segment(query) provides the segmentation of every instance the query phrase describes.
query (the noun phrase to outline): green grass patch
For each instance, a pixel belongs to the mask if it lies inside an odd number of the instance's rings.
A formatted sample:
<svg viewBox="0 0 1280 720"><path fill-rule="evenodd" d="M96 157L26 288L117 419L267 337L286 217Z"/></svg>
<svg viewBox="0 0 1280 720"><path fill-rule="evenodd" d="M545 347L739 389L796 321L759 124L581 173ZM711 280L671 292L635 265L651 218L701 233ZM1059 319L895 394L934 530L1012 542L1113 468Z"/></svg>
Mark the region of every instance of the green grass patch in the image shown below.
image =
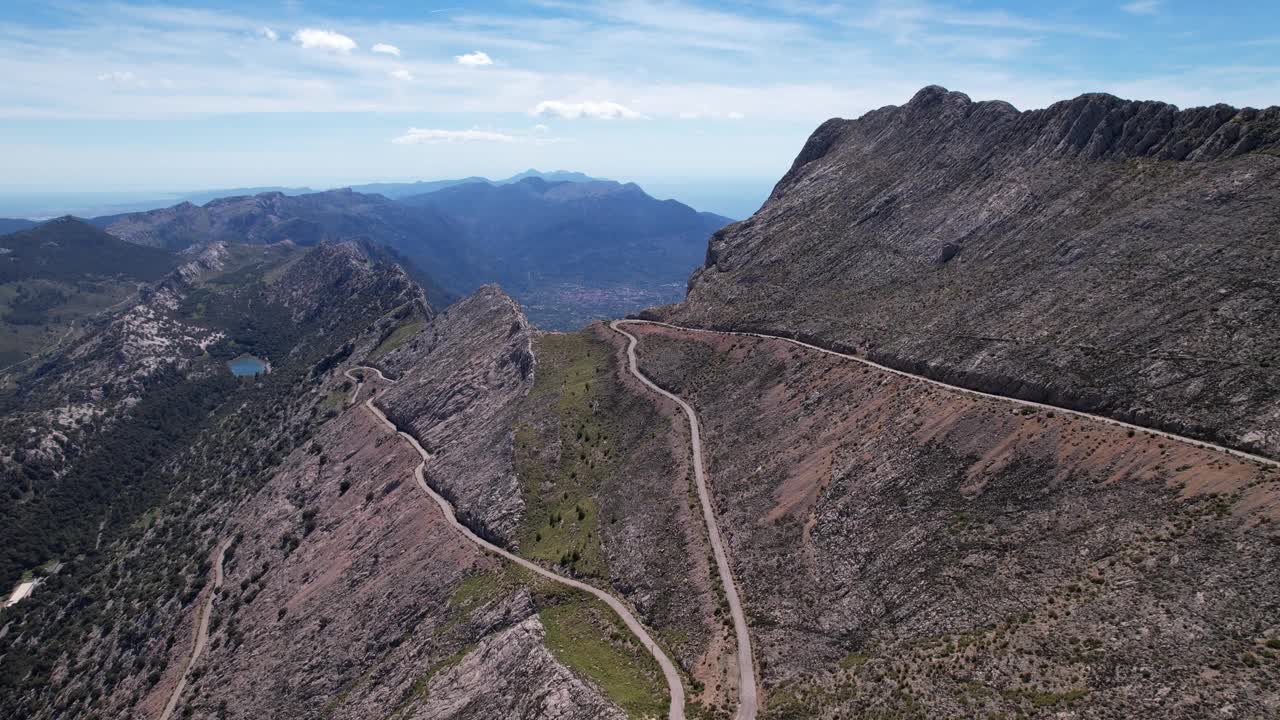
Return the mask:
<svg viewBox="0 0 1280 720"><path fill-rule="evenodd" d="M399 347L424 329L425 322L422 318L401 324L397 327L385 338L379 344L368 356L368 361L377 361L393 350Z"/></svg>
<svg viewBox="0 0 1280 720"><path fill-rule="evenodd" d="M527 402L526 417L539 416L544 422L521 424L516 431L516 462L526 501L525 523L520 536L520 550L528 557L567 567L580 576L607 577L607 569L600 545L600 509L593 494L612 467L614 459L609 439L612 434L607 415L598 409L617 391L611 365L611 348L587 331L570 334L542 336L535 345L540 369ZM545 448L559 447L558 457L550 457Z"/></svg>
<svg viewBox="0 0 1280 720"><path fill-rule="evenodd" d="M161 514L161 509L158 507L153 507L142 514L133 522L132 526L139 530L148 530L158 520Z"/></svg>
<svg viewBox="0 0 1280 720"><path fill-rule="evenodd" d="M1024 700L1029 702L1034 708L1063 707L1069 707L1089 694L1089 690L1084 688L1077 688L1062 692L1042 690L1015 690L1007 691L1003 694L1008 698L1015 701Z"/></svg>
<svg viewBox="0 0 1280 720"><path fill-rule="evenodd" d="M321 402L321 407L325 410L342 410L351 394L351 390L334 389L330 391Z"/></svg>
<svg viewBox="0 0 1280 720"><path fill-rule="evenodd" d="M458 664L476 646L470 643L451 655L433 664L415 680L390 715L388 720L399 720L408 716L409 712L419 703L425 701L429 696L429 684L432 678L444 671Z"/></svg>
<svg viewBox="0 0 1280 720"><path fill-rule="evenodd" d="M870 659L867 655L856 652L852 652L843 657L839 662L839 666L845 670L856 669L866 663Z"/></svg>
<svg viewBox="0 0 1280 720"><path fill-rule="evenodd" d="M546 644L558 660L596 685L631 718L664 717L669 703L664 682L656 662L607 606L584 594L575 593L565 601L545 607L538 615L546 630Z"/></svg>

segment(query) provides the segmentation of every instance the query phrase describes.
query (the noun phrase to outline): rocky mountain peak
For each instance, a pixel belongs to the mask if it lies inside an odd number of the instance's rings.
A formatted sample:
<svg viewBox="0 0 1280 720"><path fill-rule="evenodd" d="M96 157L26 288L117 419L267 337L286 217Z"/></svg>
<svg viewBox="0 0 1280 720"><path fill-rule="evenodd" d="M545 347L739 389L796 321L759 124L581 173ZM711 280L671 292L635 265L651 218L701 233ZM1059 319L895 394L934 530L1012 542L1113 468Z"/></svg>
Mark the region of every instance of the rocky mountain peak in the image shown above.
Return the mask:
<svg viewBox="0 0 1280 720"><path fill-rule="evenodd" d="M1185 109L1164 102L1127 100L1105 93L1090 93L1056 103L1044 109L1020 111L1006 101L973 101L968 95L933 85L921 89L904 105L882 107L855 120L833 119L822 124L809 138L787 175L780 181L774 193L785 193L800 179L802 168L841 149L853 147L857 155L871 150L884 157L903 155L930 157L941 163L956 157L983 158L985 162L1019 163L1058 158L1098 161L1121 161L1144 158L1162 161L1216 161L1253 153L1280 154L1280 107L1238 109L1225 104Z"/></svg>

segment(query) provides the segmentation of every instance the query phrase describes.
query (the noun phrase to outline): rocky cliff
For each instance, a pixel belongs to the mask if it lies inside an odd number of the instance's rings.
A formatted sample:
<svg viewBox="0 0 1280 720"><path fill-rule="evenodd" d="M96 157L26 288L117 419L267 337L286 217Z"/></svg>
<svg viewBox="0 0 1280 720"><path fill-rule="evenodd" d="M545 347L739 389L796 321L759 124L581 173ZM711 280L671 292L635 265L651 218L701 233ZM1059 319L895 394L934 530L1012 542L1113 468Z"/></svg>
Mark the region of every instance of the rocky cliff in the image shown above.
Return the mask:
<svg viewBox="0 0 1280 720"><path fill-rule="evenodd" d="M506 544L523 513L522 497L512 463L512 429L516 404L532 386L534 371L531 327L515 302L495 286L486 286L440 315L419 335L382 359L382 366L402 379L379 396L379 403L393 421L415 436L434 457L427 471L428 481L455 504L461 520L480 535Z"/></svg>
<svg viewBox="0 0 1280 720"><path fill-rule="evenodd" d="M718 327L753 328L858 351L890 364L962 385L1101 413L1280 455L1280 343L1277 236L1280 225L1280 108L1239 110L1224 106L1181 110L1169 105L1092 94L1023 113L1002 102L973 102L964 95L929 86L903 106L882 108L855 120L830 120L814 133L759 213L716 234L682 304L657 314L675 322Z"/></svg>

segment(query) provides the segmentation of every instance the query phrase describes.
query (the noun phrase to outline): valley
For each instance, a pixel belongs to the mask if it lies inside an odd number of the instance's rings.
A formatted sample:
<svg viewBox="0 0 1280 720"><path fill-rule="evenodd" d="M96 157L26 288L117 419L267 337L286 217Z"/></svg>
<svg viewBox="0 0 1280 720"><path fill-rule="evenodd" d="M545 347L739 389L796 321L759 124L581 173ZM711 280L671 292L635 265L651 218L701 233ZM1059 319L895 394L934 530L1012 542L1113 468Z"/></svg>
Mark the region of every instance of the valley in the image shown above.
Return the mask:
<svg viewBox="0 0 1280 720"><path fill-rule="evenodd" d="M740 223L649 196L637 186L574 174L381 185L318 193L267 192L82 221L63 217L0 237L5 322L16 328L0 418L0 582L38 581L33 593L0 612L0 714L28 718L415 720L765 720L968 717L1012 718L1273 717L1280 708L1280 471L1273 293L1278 110L1188 109L1090 94L1030 112L928 86L905 103L818 126L760 211Z"/></svg>

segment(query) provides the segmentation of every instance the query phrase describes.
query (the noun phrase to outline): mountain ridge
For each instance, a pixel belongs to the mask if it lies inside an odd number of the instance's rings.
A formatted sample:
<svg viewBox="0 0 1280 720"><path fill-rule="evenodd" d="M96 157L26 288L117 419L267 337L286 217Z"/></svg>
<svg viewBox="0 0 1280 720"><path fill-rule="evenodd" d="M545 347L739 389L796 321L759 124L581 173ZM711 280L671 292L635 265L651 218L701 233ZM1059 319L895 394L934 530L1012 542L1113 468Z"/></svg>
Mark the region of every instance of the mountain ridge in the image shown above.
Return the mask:
<svg viewBox="0 0 1280 720"><path fill-rule="evenodd" d="M1104 414L1273 456L1280 452L1280 379L1276 373L1277 327L1265 319L1277 306L1267 275L1280 262L1267 242L1280 218L1280 108L1235 110L1227 106L1181 110L1163 103L1133 102L1095 93L1023 113L1002 102L974 103L962 94L930 86L904 105L877 109L856 120L830 120L815 130L760 212L715 234L681 304L646 315L683 324L788 334L834 349L855 350L886 364L973 388Z"/></svg>

